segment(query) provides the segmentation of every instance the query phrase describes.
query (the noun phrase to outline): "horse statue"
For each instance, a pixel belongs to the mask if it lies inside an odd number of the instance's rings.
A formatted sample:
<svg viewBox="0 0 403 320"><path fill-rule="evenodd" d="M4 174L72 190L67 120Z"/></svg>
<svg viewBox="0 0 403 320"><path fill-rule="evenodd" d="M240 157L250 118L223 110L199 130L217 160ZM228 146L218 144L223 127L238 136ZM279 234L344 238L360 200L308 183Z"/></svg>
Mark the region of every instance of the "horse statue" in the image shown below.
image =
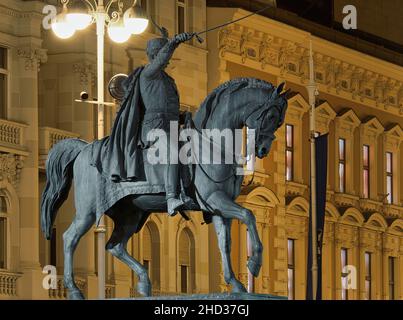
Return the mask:
<svg viewBox="0 0 403 320"><path fill-rule="evenodd" d="M105 214L114 221L114 229L105 249L130 267L138 276L137 290L140 295L151 296L151 284L146 268L129 254L126 247L131 236L141 230L151 213L166 213L167 206L163 189L156 189L151 192L146 188L137 188L145 182L113 182L105 178L91 163L92 144L78 139L65 139L54 145L50 151L46 163L47 182L42 196L41 209L41 226L46 238L51 239L52 228L58 210L67 198L73 180L76 215L72 223L63 235L64 247L64 286L68 291L68 299L85 299L75 283L73 272L73 258L74 252L82 236ZM210 93L190 121L192 127L203 135L203 129L234 130L246 127L254 130L255 146L254 152L259 159L268 155L277 129L283 124L287 107L286 92L283 92L284 83L276 87L265 81L253 78L238 78L224 83ZM202 211L205 221L214 225L222 258L224 279L232 288L232 292L246 292L244 285L236 278L231 265L231 221L236 218L247 226L252 246L252 253L247 262L247 267L254 277L258 276L262 263L262 254L263 248L257 230L255 217L251 211L234 202L241 191L243 176L236 173L240 163L235 163L211 164L194 163L186 166L190 169L190 188L193 192L191 197L195 204L191 211Z"/></svg>

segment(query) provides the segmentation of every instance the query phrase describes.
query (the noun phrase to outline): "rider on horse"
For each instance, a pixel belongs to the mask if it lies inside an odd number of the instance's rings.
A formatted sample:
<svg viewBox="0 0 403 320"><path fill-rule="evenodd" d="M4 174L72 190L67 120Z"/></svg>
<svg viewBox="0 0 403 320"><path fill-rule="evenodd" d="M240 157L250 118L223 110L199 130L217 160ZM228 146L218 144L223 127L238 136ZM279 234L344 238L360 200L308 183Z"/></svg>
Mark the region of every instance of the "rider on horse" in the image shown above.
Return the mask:
<svg viewBox="0 0 403 320"><path fill-rule="evenodd" d="M156 141L150 141L149 137L153 130L161 130L166 134L167 142L166 162L155 169L164 185L166 195L168 214L173 215L190 200L185 196L180 200L178 189L179 183L179 166L177 161L171 161L171 154L177 159L177 141L170 142L170 122L179 122L179 96L175 82L165 71L175 50L180 44L193 38L195 33L181 33L169 39L165 28L160 28L163 37L150 40L147 45L147 55L150 62L145 66L141 66L132 72L122 85L124 94L121 98L121 106L113 126L110 136L92 144L92 163L104 177L106 176L114 183L143 181L147 180L144 169L143 150L153 145Z"/></svg>
<svg viewBox="0 0 403 320"><path fill-rule="evenodd" d="M165 70L175 50L180 44L193 38L194 34L188 33L183 33L177 35L170 39L164 38L158 38L148 41L147 48L147 55L150 62L144 68L139 77L140 81L140 90L145 109L141 134L141 140L146 141L147 135L151 130L158 129L163 130L167 135L168 152L167 153L167 165L165 170L164 179L168 211L169 215L174 215L177 209L185 203L178 197L179 164L170 163L170 152L177 152L175 146L170 144L170 121L179 121L179 96L174 79L167 74Z"/></svg>

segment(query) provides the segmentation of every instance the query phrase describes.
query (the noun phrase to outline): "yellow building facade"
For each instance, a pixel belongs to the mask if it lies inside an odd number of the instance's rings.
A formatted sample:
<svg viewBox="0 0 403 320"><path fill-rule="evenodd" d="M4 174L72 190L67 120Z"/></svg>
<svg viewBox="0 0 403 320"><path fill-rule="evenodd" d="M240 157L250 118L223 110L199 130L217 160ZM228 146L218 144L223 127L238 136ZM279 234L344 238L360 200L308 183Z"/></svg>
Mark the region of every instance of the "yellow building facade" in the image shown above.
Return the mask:
<svg viewBox="0 0 403 320"><path fill-rule="evenodd" d="M284 81L292 91L285 123L277 132L269 157L256 163L256 172L252 182L248 176L238 202L254 212L264 249L263 264L259 277L254 280L254 291L304 300L306 287L309 197L309 107L306 87L309 75L308 60L309 40L313 43L316 80L319 92L316 111L316 132L329 135L327 198L323 253L323 299L403 299L403 176L399 173L403 167L402 147L403 135L403 68L316 37L307 32L262 16L255 16L209 34L202 45L196 41L179 47L168 72L176 79L183 108L194 111L211 90L223 82L236 77L258 77L277 85ZM94 108L74 102L82 90L96 96L96 50L95 30L82 31L69 40L60 40L42 26L44 1L5 0L0 6L0 77L2 110L0 128L0 299L62 299L66 296L62 285L63 263L62 235L72 221L74 209L72 192L60 212L55 223L55 238L45 242L39 226L39 202L45 181L44 162L52 145L62 139L76 136L91 142L96 136L96 114ZM155 295L228 291L224 282L214 228L204 224L200 213L194 212L188 222L177 216L153 215L139 234L135 235L129 245L131 254L148 268ZM147 10L173 34L178 30L198 31L244 16L249 12L239 9L206 7L205 0L165 1L147 0ZM133 37L122 46L106 41L105 61L106 79L117 73L126 73L147 62L144 50L148 39L156 36L151 26L144 35ZM75 255L76 282L88 298L97 298L96 235L92 229L81 241ZM107 255L107 298L135 296L136 278L126 265ZM245 225L234 222L232 232L232 260L235 274L247 285L247 234ZM42 285L45 265L56 265L58 276L58 290L45 290ZM106 112L107 133L110 129L116 110L110 107ZM107 238L112 232L113 224L107 219Z"/></svg>

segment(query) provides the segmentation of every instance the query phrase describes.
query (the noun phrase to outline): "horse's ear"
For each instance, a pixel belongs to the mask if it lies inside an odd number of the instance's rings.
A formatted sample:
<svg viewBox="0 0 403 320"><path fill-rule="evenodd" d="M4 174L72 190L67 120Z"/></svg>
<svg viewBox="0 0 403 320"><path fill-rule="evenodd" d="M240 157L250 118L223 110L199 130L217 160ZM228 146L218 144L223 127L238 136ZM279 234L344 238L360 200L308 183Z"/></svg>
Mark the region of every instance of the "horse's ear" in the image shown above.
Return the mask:
<svg viewBox="0 0 403 320"><path fill-rule="evenodd" d="M281 92L282 92L285 85L285 82L282 82L278 87L276 90L277 96L280 96Z"/></svg>
<svg viewBox="0 0 403 320"><path fill-rule="evenodd" d="M281 96L286 98L287 96L291 91L290 87L289 89L287 89L283 94L282 92Z"/></svg>

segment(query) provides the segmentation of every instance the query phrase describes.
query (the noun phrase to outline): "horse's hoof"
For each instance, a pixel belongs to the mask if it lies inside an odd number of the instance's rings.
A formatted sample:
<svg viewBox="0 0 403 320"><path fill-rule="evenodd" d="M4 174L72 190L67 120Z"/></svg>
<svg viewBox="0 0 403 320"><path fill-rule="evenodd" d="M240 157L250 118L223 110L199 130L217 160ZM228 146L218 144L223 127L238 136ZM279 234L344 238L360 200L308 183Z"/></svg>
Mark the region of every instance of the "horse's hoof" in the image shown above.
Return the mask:
<svg viewBox="0 0 403 320"><path fill-rule="evenodd" d="M231 292L234 293L246 293L247 291L244 285L239 281L235 279L231 284L232 288Z"/></svg>
<svg viewBox="0 0 403 320"><path fill-rule="evenodd" d="M252 274L254 277L258 277L260 271L261 265L255 258L251 257L250 257L248 261L247 266L249 270Z"/></svg>
<svg viewBox="0 0 403 320"><path fill-rule="evenodd" d="M85 300L85 298L83 294L82 294L80 290L68 290L68 300Z"/></svg>
<svg viewBox="0 0 403 320"><path fill-rule="evenodd" d="M146 297L151 296L151 285L149 281L139 281L137 285L137 292L141 295Z"/></svg>

